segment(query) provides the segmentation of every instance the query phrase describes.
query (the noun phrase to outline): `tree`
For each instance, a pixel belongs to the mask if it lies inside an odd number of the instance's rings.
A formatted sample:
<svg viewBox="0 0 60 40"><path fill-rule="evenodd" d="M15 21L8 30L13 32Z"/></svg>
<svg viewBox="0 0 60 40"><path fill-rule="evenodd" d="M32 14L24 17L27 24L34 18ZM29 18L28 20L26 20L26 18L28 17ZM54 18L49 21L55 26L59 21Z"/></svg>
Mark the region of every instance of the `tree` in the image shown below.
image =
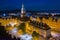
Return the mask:
<svg viewBox="0 0 60 40"><path fill-rule="evenodd" d="M32 36L35 37L39 37L39 33L38 33L35 31L33 31Z"/></svg>
<svg viewBox="0 0 60 40"><path fill-rule="evenodd" d="M18 31L19 30L21 29L23 32L24 33L25 33L26 27L25 28L25 23L21 23L18 27Z"/></svg>

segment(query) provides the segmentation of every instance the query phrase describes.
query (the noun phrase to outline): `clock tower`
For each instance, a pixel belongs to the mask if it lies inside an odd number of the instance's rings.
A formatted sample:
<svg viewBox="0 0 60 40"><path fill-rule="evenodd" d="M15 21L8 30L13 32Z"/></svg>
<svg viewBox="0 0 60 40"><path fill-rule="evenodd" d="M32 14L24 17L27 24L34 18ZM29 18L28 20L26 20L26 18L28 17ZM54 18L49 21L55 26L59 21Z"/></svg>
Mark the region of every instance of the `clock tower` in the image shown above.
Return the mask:
<svg viewBox="0 0 60 40"><path fill-rule="evenodd" d="M23 4L22 3L21 14L21 18L25 17L26 16L26 12Z"/></svg>

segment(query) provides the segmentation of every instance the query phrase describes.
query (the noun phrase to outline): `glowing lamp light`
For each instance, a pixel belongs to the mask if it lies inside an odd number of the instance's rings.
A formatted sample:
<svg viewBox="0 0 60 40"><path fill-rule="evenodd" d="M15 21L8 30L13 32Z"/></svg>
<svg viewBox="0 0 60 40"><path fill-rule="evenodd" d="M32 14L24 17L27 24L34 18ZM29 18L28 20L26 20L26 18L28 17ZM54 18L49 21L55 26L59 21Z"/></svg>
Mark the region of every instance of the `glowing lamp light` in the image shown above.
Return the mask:
<svg viewBox="0 0 60 40"><path fill-rule="evenodd" d="M13 26L17 24L18 23L10 22L11 26Z"/></svg>
<svg viewBox="0 0 60 40"><path fill-rule="evenodd" d="M3 15L4 16L6 16L5 12Z"/></svg>
<svg viewBox="0 0 60 40"><path fill-rule="evenodd" d="M15 28L11 30L13 31L11 32L16 33L17 32L17 28Z"/></svg>
<svg viewBox="0 0 60 40"><path fill-rule="evenodd" d="M20 35L21 40L32 40L32 36L27 34L22 34L24 35Z"/></svg>
<svg viewBox="0 0 60 40"><path fill-rule="evenodd" d="M60 34L56 33L53 33L52 31L52 36L55 37L56 37L60 36Z"/></svg>
<svg viewBox="0 0 60 40"><path fill-rule="evenodd" d="M53 17L55 14L52 14Z"/></svg>
<svg viewBox="0 0 60 40"><path fill-rule="evenodd" d="M9 31L9 33L13 35L16 35L18 31L17 28L15 28Z"/></svg>

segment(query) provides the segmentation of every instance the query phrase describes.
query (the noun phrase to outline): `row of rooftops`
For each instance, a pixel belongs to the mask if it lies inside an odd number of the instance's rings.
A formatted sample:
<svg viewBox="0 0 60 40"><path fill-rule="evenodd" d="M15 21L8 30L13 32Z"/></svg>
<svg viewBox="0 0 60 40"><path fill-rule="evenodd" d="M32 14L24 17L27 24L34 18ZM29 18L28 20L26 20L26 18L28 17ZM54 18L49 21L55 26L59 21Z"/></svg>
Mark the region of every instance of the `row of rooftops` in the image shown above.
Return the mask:
<svg viewBox="0 0 60 40"><path fill-rule="evenodd" d="M39 28L43 30L47 30L52 29L45 23L33 21L30 20L30 24L34 26L35 27Z"/></svg>

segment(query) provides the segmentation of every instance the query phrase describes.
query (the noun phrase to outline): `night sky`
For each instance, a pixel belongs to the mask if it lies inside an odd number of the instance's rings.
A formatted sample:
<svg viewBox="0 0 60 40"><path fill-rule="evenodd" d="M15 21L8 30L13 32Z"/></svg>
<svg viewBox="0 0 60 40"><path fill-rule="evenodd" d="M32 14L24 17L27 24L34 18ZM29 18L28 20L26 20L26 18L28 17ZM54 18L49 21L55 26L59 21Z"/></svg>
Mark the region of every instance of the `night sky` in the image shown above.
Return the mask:
<svg viewBox="0 0 60 40"><path fill-rule="evenodd" d="M26 10L36 10L34 11L39 10L60 10L60 0L0 0L0 10L7 10L5 9L11 10L20 9L22 4L22 2L25 6Z"/></svg>

